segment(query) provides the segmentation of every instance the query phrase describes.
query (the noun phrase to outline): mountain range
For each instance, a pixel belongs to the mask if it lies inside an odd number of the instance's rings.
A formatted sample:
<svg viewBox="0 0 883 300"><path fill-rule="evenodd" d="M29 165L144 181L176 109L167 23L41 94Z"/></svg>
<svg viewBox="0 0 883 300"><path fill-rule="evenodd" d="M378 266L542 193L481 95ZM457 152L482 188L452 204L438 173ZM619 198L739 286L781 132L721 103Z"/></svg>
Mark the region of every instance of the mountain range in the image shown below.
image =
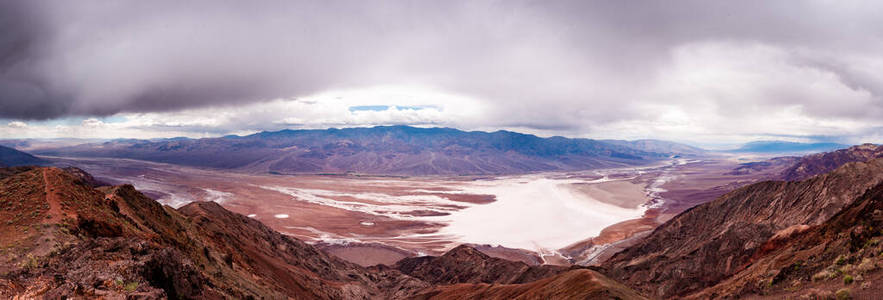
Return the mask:
<svg viewBox="0 0 883 300"><path fill-rule="evenodd" d="M678 155L687 156L695 156L709 154L708 150L684 144L667 141L651 139L641 139L632 141L620 140L600 140L600 141L611 144L630 148L642 151L656 153L666 154L672 156Z"/></svg>
<svg viewBox="0 0 883 300"><path fill-rule="evenodd" d="M41 165L47 162L30 154L8 147L0 146L0 167L8 166L9 167L17 166L34 165Z"/></svg>
<svg viewBox="0 0 883 300"><path fill-rule="evenodd" d="M378 126L380 127L315 130L288 130L255 133L251 135L196 139L182 138L158 140L138 140L130 139L35 150L36 154L55 156L98 157L125 158L211 168L232 169L249 172L286 174L355 172L365 174L410 175L506 174L545 171L579 170L644 165L675 155L701 153L701 149L675 143L659 141L624 142L556 137L543 138L532 135L506 131L487 132L458 130L449 128L421 128L405 126Z"/></svg>
<svg viewBox="0 0 883 300"><path fill-rule="evenodd" d="M849 145L834 143L806 143L779 141L757 141L747 143L737 149L732 150L729 152L742 153L768 153L777 154L800 153L808 153L830 151L849 147Z"/></svg>

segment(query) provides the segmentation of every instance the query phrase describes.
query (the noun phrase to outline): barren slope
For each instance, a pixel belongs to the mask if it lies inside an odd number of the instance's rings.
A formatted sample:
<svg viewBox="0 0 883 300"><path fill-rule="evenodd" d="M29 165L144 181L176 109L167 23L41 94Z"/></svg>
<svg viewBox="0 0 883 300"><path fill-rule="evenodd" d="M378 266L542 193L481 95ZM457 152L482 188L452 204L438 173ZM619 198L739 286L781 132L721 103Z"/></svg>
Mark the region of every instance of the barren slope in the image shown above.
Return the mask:
<svg viewBox="0 0 883 300"><path fill-rule="evenodd" d="M740 188L713 201L690 209L655 229L652 234L637 244L617 254L604 264L610 276L646 293L661 297L684 295L715 284L744 269L764 243L779 232L795 225L815 226L821 224L850 204L869 188L883 181L883 159L866 162L849 163L828 174L821 175L799 182L763 182Z"/></svg>
<svg viewBox="0 0 883 300"><path fill-rule="evenodd" d="M883 244L881 240L883 225L883 183L870 190L827 222L816 226L800 228L791 232L783 232L765 242L749 262L749 266L726 280L690 297L698 299L725 297L758 297L775 299L805 297L829 298L839 291L843 294L848 294L857 299L873 299L883 294L883 288L880 284L883 279Z"/></svg>

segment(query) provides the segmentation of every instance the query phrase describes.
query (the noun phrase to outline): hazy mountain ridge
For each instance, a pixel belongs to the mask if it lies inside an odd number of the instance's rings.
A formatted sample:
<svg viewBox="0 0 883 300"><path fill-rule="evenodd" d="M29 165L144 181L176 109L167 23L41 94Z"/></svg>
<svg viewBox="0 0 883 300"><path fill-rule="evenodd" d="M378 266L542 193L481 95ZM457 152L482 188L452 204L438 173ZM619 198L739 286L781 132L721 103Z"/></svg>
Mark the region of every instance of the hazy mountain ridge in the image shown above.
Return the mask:
<svg viewBox="0 0 883 300"><path fill-rule="evenodd" d="M630 140L600 140L600 141L616 145L618 145L642 151L672 155L701 155L706 154L710 151L701 148L685 144L661 140L650 139Z"/></svg>
<svg viewBox="0 0 883 300"><path fill-rule="evenodd" d="M834 143L806 143L779 141L757 141L744 144L743 146L737 149L731 150L728 152L743 153L801 153L818 152L831 151L849 147L849 145Z"/></svg>
<svg viewBox="0 0 883 300"><path fill-rule="evenodd" d="M671 154L651 152L595 140L558 137L541 138L536 136L506 131L486 132L475 131L469 132L448 128L420 128L405 126L387 126L382 127L315 130L287 130L257 133L253 135L198 139L170 139L158 141L124 140L49 149L41 149L34 152L41 155L128 158L193 166L286 174L307 173L335 173L350 172L378 174L417 175L500 174L544 171L577 170L640 165L666 158Z"/></svg>
<svg viewBox="0 0 883 300"><path fill-rule="evenodd" d="M47 162L30 154L8 147L0 146L0 167L13 166L38 165L44 164Z"/></svg>

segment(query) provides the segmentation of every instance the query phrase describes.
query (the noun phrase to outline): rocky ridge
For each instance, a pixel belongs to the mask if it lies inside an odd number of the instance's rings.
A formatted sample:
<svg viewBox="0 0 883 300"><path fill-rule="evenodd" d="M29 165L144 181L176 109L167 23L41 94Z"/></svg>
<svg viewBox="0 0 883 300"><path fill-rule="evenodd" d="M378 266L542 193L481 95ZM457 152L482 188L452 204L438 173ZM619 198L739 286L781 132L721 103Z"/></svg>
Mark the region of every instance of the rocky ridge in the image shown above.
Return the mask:
<svg viewBox="0 0 883 300"><path fill-rule="evenodd" d="M603 265L607 275L652 296L665 298L688 295L716 284L749 267L769 241L774 238L823 224L855 201L869 189L883 181L883 158L866 162L855 162L847 163L831 172L795 182L769 181L750 185L731 192L711 202L689 209L655 229L647 238L615 255Z"/></svg>

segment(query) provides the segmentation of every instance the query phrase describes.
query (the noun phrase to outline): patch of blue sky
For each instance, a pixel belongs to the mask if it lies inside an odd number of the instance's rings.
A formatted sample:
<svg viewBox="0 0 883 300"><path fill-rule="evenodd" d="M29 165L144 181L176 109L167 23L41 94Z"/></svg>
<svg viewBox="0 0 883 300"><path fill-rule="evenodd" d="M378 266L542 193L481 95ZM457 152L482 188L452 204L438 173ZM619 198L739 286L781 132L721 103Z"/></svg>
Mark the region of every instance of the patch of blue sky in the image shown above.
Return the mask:
<svg viewBox="0 0 883 300"><path fill-rule="evenodd" d="M349 109L350 112L365 111L385 111L390 109L403 110L415 110L432 109L441 110L437 106L429 105L404 106L402 105L391 106L389 105L366 105L364 106L350 106Z"/></svg>
<svg viewBox="0 0 883 300"><path fill-rule="evenodd" d="M350 112L363 111L383 111L387 110L391 107L387 105L366 105L364 106L350 106L349 109Z"/></svg>
<svg viewBox="0 0 883 300"><path fill-rule="evenodd" d="M437 109L438 111L438 107L430 105L422 105L418 106L396 106L396 109L401 110L414 110L433 109Z"/></svg>

